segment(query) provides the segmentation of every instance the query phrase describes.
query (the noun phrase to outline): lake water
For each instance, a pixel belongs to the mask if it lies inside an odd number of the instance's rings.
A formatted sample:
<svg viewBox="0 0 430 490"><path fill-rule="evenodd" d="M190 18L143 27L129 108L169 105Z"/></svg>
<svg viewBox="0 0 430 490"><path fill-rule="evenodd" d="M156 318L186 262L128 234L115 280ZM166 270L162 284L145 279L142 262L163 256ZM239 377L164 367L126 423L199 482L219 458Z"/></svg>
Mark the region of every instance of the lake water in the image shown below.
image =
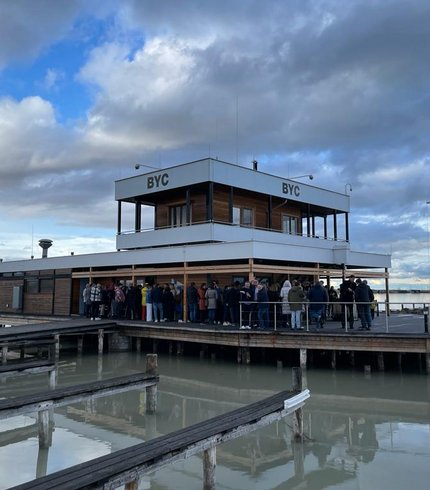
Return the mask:
<svg viewBox="0 0 430 490"><path fill-rule="evenodd" d="M390 310L400 310L403 304L404 308L409 308L411 309L414 305L418 308L422 308L424 304L429 305L430 303L430 290L429 292L411 293L390 293L389 297L390 305ZM386 299L386 295L383 293L378 293L374 295L379 304L380 311L385 311L385 307L384 303Z"/></svg>
<svg viewBox="0 0 430 490"><path fill-rule="evenodd" d="M217 447L216 488L228 490L316 489L403 490L407 488L422 490L429 488L430 434L430 378L424 375L398 372L367 374L355 371L307 370L307 383L312 395L304 409L305 440L303 446L293 446L291 439L291 421L289 417L246 436ZM0 421L0 488L4 489L48 472L52 472L170 432L234 409L291 387L291 369L260 365L242 366L230 362L171 357L159 355L160 380L158 394L158 410L156 416L146 416L144 406L145 392L133 391L56 409L52 448L39 452L37 434L33 429L37 415L20 416ZM121 353L104 355L101 362L97 355L61 358L58 385L70 385L97 379L100 375L107 378L145 370L145 356L134 353ZM143 478L139 485L140 489L167 490L190 490L202 488L202 457L196 456L168 466ZM35 375L8 380L0 386L0 396L24 394L47 389L47 375ZM300 466L294 459L293 451L303 450L304 465Z"/></svg>

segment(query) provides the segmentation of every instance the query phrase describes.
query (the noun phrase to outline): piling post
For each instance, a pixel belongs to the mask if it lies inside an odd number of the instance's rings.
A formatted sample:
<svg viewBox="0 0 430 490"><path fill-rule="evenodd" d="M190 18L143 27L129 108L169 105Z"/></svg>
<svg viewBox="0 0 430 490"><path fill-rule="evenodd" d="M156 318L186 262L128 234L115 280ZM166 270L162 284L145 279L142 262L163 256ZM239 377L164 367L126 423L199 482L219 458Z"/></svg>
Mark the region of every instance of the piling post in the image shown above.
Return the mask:
<svg viewBox="0 0 430 490"><path fill-rule="evenodd" d="M150 414L156 412L157 402L157 385L155 382L154 385L148 386L146 389L146 412ZM146 354L146 372L148 375L152 375L156 376L158 368L158 358L157 354Z"/></svg>
<svg viewBox="0 0 430 490"><path fill-rule="evenodd" d="M240 364L242 363L242 347L238 347L237 352L237 363Z"/></svg>
<svg viewBox="0 0 430 490"><path fill-rule="evenodd" d="M51 389L55 389L56 385L57 375L57 368L56 368L48 372L49 376L49 388Z"/></svg>
<svg viewBox="0 0 430 490"><path fill-rule="evenodd" d="M8 351L8 347L7 345L2 347L2 365L5 365L7 362Z"/></svg>
<svg viewBox="0 0 430 490"><path fill-rule="evenodd" d="M350 365L351 367L355 367L355 352L353 351L351 351L349 355L349 359Z"/></svg>
<svg viewBox="0 0 430 490"><path fill-rule="evenodd" d="M82 356L83 352L83 335L79 336L78 335L77 342L77 352L78 356Z"/></svg>
<svg viewBox="0 0 430 490"><path fill-rule="evenodd" d="M294 412L293 417L293 436L294 440L299 441L303 440L303 411L301 407ZM301 368L296 367L292 369L292 382L294 391L302 391L303 387L302 382L302 372Z"/></svg>
<svg viewBox="0 0 430 490"><path fill-rule="evenodd" d="M397 365L399 370L403 369L402 368L402 357L404 355L400 352L398 353L397 354Z"/></svg>
<svg viewBox="0 0 430 490"><path fill-rule="evenodd" d="M333 350L331 352L331 367L332 369L336 369L336 352L337 351Z"/></svg>
<svg viewBox="0 0 430 490"><path fill-rule="evenodd" d="M55 344L54 356L54 359L56 363L59 359L60 353L60 336L61 335L58 334L54 335Z"/></svg>
<svg viewBox="0 0 430 490"><path fill-rule="evenodd" d="M384 371L384 357L383 352L378 352L377 358L378 368L379 371Z"/></svg>
<svg viewBox="0 0 430 490"><path fill-rule="evenodd" d="M139 353L141 352L141 338L136 338L136 352Z"/></svg>
<svg viewBox="0 0 430 490"><path fill-rule="evenodd" d="M307 366L307 349L300 349L300 369L302 370L306 370Z"/></svg>
<svg viewBox="0 0 430 490"><path fill-rule="evenodd" d="M244 350L245 364L249 365L251 362L250 352L250 348L248 347L246 348L244 348Z"/></svg>
<svg viewBox="0 0 430 490"><path fill-rule="evenodd" d="M124 490L138 490L138 486L139 482L138 480L133 480L133 481L126 483L124 487Z"/></svg>
<svg viewBox="0 0 430 490"><path fill-rule="evenodd" d="M203 490L215 490L215 480L216 458L216 446L208 449L203 452Z"/></svg>
<svg viewBox="0 0 430 490"><path fill-rule="evenodd" d="M98 329L98 353L99 355L103 354L104 346L104 329Z"/></svg>
<svg viewBox="0 0 430 490"><path fill-rule="evenodd" d="M38 412L38 432L39 448L46 449L50 447L52 443L52 427L49 420L49 410L45 409Z"/></svg>
<svg viewBox="0 0 430 490"><path fill-rule="evenodd" d="M426 369L426 374L430 375L430 354L428 351L425 355Z"/></svg>
<svg viewBox="0 0 430 490"><path fill-rule="evenodd" d="M169 355L172 355L173 353L173 343L174 342L170 341L168 343L168 351Z"/></svg>

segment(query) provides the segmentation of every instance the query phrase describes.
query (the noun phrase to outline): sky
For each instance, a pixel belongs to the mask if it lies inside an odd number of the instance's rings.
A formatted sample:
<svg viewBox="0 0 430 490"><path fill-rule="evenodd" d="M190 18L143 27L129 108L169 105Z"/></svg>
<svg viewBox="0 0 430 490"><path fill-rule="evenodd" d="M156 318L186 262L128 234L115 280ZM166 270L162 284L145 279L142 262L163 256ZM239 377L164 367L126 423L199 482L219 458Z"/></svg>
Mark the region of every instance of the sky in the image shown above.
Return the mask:
<svg viewBox="0 0 430 490"><path fill-rule="evenodd" d="M116 216L113 181L136 174L134 164L141 163L162 168L210 156L249 167L255 158L261 171L285 177L313 173L313 185L351 195L350 238L353 250L392 254L391 286L430 288L430 239L429 235L430 191L430 4L427 0L185 0L0 0L0 259L15 260L41 255L38 240L45 237L54 240L48 255L54 256L115 250Z"/></svg>

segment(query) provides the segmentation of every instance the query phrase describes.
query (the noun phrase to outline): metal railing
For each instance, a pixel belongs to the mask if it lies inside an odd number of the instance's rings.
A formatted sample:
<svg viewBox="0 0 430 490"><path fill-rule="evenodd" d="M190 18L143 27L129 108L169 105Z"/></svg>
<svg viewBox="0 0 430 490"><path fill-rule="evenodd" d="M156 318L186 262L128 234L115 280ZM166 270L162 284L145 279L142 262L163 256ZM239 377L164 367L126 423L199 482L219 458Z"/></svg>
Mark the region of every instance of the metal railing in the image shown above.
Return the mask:
<svg viewBox="0 0 430 490"><path fill-rule="evenodd" d="M390 317L397 319L399 314L409 314L423 317L424 333L429 333L430 304L425 302L419 303L417 302L413 303L413 312L403 312L405 302L392 302L384 301L382 310L379 302L311 302L306 301L298 303L292 302L284 303L280 301L272 302L245 301L239 303L239 326L245 325L254 326L259 324L258 315L258 305L264 304L268 306L269 312L269 321L274 331L281 328L279 318L282 313L282 307L286 305L301 305L304 324L302 328L308 332L310 331L310 314L309 310L311 305L322 305L326 317L326 321L340 322L345 328L346 333L350 329L348 324L352 323L348 317L348 310L347 306L352 306L353 321L362 321L357 310L357 306L363 305L370 306L375 305L374 314L377 318L381 316L385 316L385 332L389 334L390 321ZM341 309L340 313L341 317L334 320L332 315L328 315L329 308L335 306ZM401 308L394 308L392 307L400 304ZM291 310L286 314L291 317ZM244 304L246 307L244 312Z"/></svg>

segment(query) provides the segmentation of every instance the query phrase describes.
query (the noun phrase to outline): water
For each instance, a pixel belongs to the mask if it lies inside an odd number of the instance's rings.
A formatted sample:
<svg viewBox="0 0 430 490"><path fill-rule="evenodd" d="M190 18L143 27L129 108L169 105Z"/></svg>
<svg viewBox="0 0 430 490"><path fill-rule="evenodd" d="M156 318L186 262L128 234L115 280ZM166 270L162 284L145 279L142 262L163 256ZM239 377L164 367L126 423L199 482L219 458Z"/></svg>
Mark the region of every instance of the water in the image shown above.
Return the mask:
<svg viewBox="0 0 430 490"><path fill-rule="evenodd" d="M390 293L389 295L390 309L394 311L395 310L401 310L402 307L411 309L415 306L417 308L421 308L425 305L429 306L430 302L430 290L429 292L411 293L407 293L403 292L399 293ZM385 307L386 293L375 293L375 298L378 302L380 311L385 311Z"/></svg>
<svg viewBox="0 0 430 490"><path fill-rule="evenodd" d="M378 489L403 490L407 488L428 489L428 463L430 456L430 380L425 375L396 372L367 375L354 371L309 370L307 376L311 397L304 409L305 441L303 447L304 463L302 468L292 453L301 447L291 444L291 419L287 418L248 435L217 447L216 489L240 490L291 489ZM291 373L289 368L278 369L273 366L241 366L228 362L160 356L159 361L160 380L157 415L150 418L144 411L144 394L135 391L71 405L56 410L52 448L39 452L37 434L32 433L35 413L0 421L0 489L29 480L46 472L52 472L187 426L263 398L290 387ZM145 357L134 353L106 354L101 365L96 356L62 358L58 384L67 385L94 380L100 376L113 377L145 369ZM202 462L199 455L167 466L140 481L140 489L165 490L190 490L202 488ZM1 396L23 394L47 389L47 375L36 375L7 380L1 387Z"/></svg>

